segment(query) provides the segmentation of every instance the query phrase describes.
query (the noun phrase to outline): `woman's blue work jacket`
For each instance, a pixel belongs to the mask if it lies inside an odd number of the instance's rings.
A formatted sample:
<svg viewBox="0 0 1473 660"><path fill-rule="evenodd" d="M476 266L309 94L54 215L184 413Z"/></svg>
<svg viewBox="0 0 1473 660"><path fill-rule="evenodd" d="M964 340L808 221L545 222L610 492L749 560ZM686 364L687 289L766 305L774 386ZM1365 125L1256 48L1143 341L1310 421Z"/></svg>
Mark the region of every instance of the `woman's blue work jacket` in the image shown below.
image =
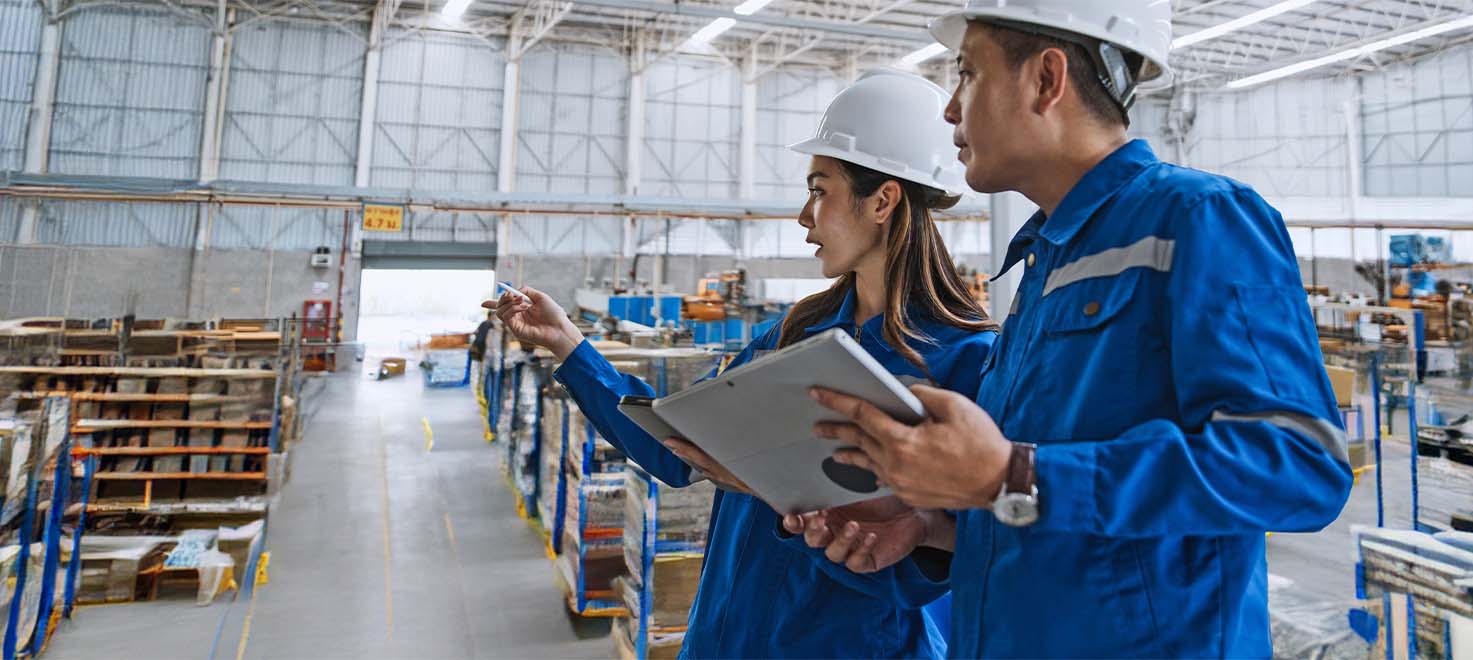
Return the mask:
<svg viewBox="0 0 1473 660"><path fill-rule="evenodd" d="M785 657L908 658L944 656L949 609L948 582L931 580L939 573L923 572L913 557L875 574L857 575L804 544L801 536L784 538L779 517L767 504L752 496L718 490L715 496L704 567L680 657L685 658ZM647 383L619 372L588 343L584 341L554 373L601 435L655 477L676 488L689 485L690 467L616 409L622 395L651 396L655 393ZM854 326L854 291L834 314L805 329L807 336L837 327L856 334L861 346L897 376L932 380L938 385L973 398L977 393L980 369L997 334L951 327L912 313L912 321L934 341L913 343L931 373L925 374L882 339L882 315L868 320L858 332ZM777 347L780 324L742 350L728 366L737 366Z"/></svg>

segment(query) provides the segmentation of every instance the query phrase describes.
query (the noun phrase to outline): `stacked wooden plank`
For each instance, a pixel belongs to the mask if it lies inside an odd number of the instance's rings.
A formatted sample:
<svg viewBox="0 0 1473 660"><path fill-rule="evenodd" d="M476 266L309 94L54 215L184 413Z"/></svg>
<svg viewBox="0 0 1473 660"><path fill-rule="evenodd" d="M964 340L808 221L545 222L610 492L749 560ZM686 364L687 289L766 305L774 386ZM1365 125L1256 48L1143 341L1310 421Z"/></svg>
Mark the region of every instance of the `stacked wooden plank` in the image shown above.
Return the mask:
<svg viewBox="0 0 1473 660"><path fill-rule="evenodd" d="M263 494L266 476L266 462L276 413L277 370L111 367L0 367L0 399L9 400L22 415L47 396L66 395L73 401L71 431L76 441L75 456L98 456L95 507L117 507L119 498L147 511L155 500L168 503L200 498L231 498Z"/></svg>

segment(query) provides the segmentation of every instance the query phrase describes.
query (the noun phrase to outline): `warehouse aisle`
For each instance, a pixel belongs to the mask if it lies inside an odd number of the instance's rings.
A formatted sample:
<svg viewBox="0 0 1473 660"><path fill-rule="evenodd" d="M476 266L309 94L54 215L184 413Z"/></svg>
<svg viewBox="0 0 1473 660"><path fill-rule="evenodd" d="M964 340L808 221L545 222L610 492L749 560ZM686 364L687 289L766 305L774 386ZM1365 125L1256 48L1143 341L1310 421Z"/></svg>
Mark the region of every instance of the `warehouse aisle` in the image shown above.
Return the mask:
<svg viewBox="0 0 1473 660"><path fill-rule="evenodd" d="M347 373L330 377L315 401L307 435L293 456L292 475L269 524L270 584L260 588L254 602L223 600L208 608L195 608L190 601L84 609L57 634L48 658L150 657L191 658L214 658L608 658L613 651L606 622L577 622L565 614L540 537L518 518L500 475L496 454L484 441L472 394L465 389L425 390L412 372L410 377L375 383ZM427 451L426 422L434 437L433 447Z"/></svg>

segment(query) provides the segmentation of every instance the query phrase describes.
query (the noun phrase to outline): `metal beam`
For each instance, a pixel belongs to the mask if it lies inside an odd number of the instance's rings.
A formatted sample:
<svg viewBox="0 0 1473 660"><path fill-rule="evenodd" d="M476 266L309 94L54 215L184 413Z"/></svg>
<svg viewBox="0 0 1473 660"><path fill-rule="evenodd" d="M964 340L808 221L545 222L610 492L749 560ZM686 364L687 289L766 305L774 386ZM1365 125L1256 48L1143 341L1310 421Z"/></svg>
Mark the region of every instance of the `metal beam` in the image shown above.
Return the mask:
<svg viewBox="0 0 1473 660"><path fill-rule="evenodd" d="M228 27L231 10L226 9L226 0L218 0L211 44L211 51L202 124L198 173L200 181L207 183L219 178L225 85L229 67L228 47L232 40Z"/></svg>
<svg viewBox="0 0 1473 660"><path fill-rule="evenodd" d="M384 31L392 10L387 7L384 1L380 0L379 6L375 11L370 30L369 42L365 57L358 137L357 157L355 172L355 187L365 188L370 185L373 150L373 139L376 128L376 114Z"/></svg>
<svg viewBox="0 0 1473 660"><path fill-rule="evenodd" d="M508 58L504 66L503 92L501 122L499 131L498 192L507 193L513 191L516 174L516 161L518 138L518 114L520 90L520 60L516 58ZM518 52L521 44L521 35L514 27L508 45L508 52Z"/></svg>
<svg viewBox="0 0 1473 660"><path fill-rule="evenodd" d="M56 11L58 7L56 2L43 2L46 19L42 29L38 68L35 79L23 168L25 172L36 174L46 173L49 163L49 150L60 61L61 24ZM36 241L36 224L40 209L36 203L23 204L16 242L23 244L30 244Z"/></svg>
<svg viewBox="0 0 1473 660"><path fill-rule="evenodd" d="M522 35L515 50L508 49L509 59L519 59L550 33L559 23L571 13L575 3L565 0L533 0L529 4L512 16L509 22L511 32Z"/></svg>
<svg viewBox="0 0 1473 660"><path fill-rule="evenodd" d="M756 167L757 94L756 57L753 51L742 62L739 171L738 186L739 199L752 199L754 195L754 183Z"/></svg>
<svg viewBox="0 0 1473 660"><path fill-rule="evenodd" d="M645 112L646 97L644 83L644 70L641 64L645 56L646 36L642 33L636 35L634 47L629 60L630 64L628 110L626 114L625 181L625 194L631 196L638 195L642 179L642 166L644 146Z"/></svg>
<svg viewBox="0 0 1473 660"><path fill-rule="evenodd" d="M925 44L933 41L923 30L910 31L895 30L847 22L798 18L768 13L761 13L745 16L737 15L728 7L693 5L688 3L672 3L647 0L576 0L579 5L648 12L663 15L680 15L707 18L731 18L745 23L842 34L906 43Z"/></svg>
<svg viewBox="0 0 1473 660"><path fill-rule="evenodd" d="M990 316L1001 324L1014 308L1015 295L1023 273L1023 264L1017 265L1006 274L999 277L1011 240L1038 208L1026 198L1017 192L1005 192L991 195L991 217L993 221L989 223L990 239L990 273L995 278L989 288Z"/></svg>

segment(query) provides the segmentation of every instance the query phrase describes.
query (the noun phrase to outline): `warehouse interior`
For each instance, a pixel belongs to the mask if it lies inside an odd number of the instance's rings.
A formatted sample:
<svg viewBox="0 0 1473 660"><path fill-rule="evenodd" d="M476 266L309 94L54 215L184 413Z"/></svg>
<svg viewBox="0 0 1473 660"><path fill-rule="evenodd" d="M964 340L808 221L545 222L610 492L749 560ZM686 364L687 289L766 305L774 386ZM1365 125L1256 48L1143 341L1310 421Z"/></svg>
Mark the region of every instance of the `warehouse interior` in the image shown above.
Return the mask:
<svg viewBox="0 0 1473 660"><path fill-rule="evenodd" d="M778 324L796 303L831 286L797 217L808 198L809 157L788 147L814 134L832 98L876 68L917 72L949 93L959 84L956 60L925 29L957 0L0 0L0 575L4 658L676 658L701 574L714 485L671 488L621 455L555 377L555 354L518 338L480 306L513 285L545 291L620 371L644 378L660 396L683 390ZM1344 428L1355 482L1341 516L1322 532L1268 534L1267 592L1275 658L1473 658L1473 235L1473 0L1172 0L1171 75L1140 88L1128 130L1164 160L1248 184L1283 216ZM1009 316L1023 268L1002 272L1009 242L1039 208L1018 192L967 193L935 223L968 292L999 321ZM1400 545L1405 572L1368 566L1407 534L1459 540L1427 571ZM1272 309L1248 307L1252 323L1279 324Z"/></svg>

